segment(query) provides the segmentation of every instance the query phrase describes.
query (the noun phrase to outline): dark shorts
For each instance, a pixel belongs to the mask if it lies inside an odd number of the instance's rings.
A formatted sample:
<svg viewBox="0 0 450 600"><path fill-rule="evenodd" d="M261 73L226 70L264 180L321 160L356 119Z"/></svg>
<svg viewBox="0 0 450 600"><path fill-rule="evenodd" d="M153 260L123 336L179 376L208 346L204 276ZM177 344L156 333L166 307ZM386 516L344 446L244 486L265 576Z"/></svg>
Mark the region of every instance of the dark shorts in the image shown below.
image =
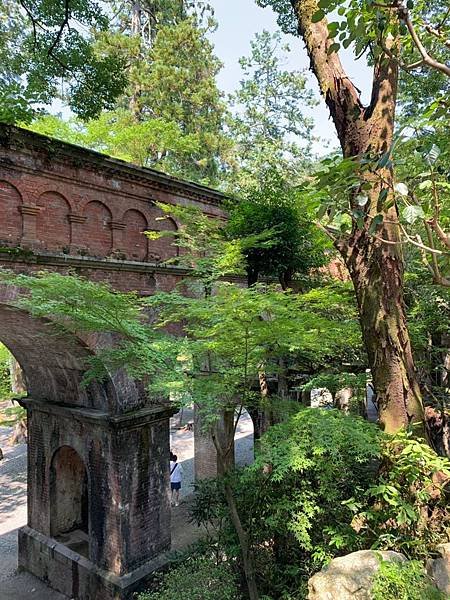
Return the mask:
<svg viewBox="0 0 450 600"><path fill-rule="evenodd" d="M181 482L174 482L176 483L171 483L171 490L180 490L181 488Z"/></svg>

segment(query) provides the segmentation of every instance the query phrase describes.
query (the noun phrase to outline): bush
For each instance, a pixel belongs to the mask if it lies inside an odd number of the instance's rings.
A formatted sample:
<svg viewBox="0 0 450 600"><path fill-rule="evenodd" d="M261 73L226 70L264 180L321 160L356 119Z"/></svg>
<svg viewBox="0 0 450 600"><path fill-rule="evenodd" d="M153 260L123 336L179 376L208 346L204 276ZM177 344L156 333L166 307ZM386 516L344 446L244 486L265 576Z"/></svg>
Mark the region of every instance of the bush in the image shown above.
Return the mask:
<svg viewBox="0 0 450 600"><path fill-rule="evenodd" d="M446 596L435 587L430 579L426 574L422 564L418 561L410 561L403 563L391 561L382 561L380 568L374 578L373 583L372 592L373 600L384 600L392 598L398 600L445 600Z"/></svg>
<svg viewBox="0 0 450 600"><path fill-rule="evenodd" d="M446 490L450 477L449 460L440 457L427 445L402 432L393 437L383 434L377 426L335 410L302 409L286 422L274 426L262 437L260 451L254 465L230 476L243 526L248 532L255 555L260 593L281 600L306 597L305 586L308 578L331 558L361 549L373 548L397 550L413 558L423 559L434 551L437 544L448 541L450 520ZM221 480L210 480L197 485L197 495L192 510L193 520L210 528L210 549L214 549L219 557L224 555L239 560L240 548L230 523Z"/></svg>
<svg viewBox="0 0 450 600"><path fill-rule="evenodd" d="M450 533L450 514L448 510L448 494L450 479L450 460L437 455L429 445L414 438L408 433L400 432L394 436L385 437L382 446L382 461L377 480L362 496L347 503L355 512L354 524L365 539L368 547L397 550L413 558L424 559L433 552L438 544L448 542Z"/></svg>
<svg viewBox="0 0 450 600"><path fill-rule="evenodd" d="M185 561L159 577L156 590L143 593L138 596L138 600L240 600L236 578L230 566L225 562L218 564L204 557L197 557Z"/></svg>
<svg viewBox="0 0 450 600"><path fill-rule="evenodd" d="M381 434L376 426L358 418L347 416L338 410L302 409L287 421L272 427L262 438L260 452L254 465L231 476L240 515L255 553L260 592L274 598L302 598L298 593L299 587L330 558L339 553L345 553L362 548L361 540L351 525L353 515L351 510L344 502L352 497L356 488L364 493L373 481L378 462ZM194 521L207 525L217 536L218 547L228 556L239 557L239 546L231 527L220 481L209 481L197 486L197 494L192 511Z"/></svg>

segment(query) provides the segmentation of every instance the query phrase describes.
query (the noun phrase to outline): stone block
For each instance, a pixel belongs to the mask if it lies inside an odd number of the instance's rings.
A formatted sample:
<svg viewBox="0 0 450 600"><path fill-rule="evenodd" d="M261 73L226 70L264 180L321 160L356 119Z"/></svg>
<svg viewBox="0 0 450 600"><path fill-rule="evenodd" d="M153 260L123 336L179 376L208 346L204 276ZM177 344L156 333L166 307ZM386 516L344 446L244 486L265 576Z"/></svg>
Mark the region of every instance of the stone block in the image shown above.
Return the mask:
<svg viewBox="0 0 450 600"><path fill-rule="evenodd" d="M329 565L313 576L308 583L308 600L372 600L370 590L373 577L379 568L381 560L402 562L406 560L404 556L396 552L390 551L383 551L361 550L332 560Z"/></svg>
<svg viewBox="0 0 450 600"><path fill-rule="evenodd" d="M427 562L427 572L435 584L437 588L450 597L450 543L446 543L438 546L437 549L441 556L435 559L429 559Z"/></svg>

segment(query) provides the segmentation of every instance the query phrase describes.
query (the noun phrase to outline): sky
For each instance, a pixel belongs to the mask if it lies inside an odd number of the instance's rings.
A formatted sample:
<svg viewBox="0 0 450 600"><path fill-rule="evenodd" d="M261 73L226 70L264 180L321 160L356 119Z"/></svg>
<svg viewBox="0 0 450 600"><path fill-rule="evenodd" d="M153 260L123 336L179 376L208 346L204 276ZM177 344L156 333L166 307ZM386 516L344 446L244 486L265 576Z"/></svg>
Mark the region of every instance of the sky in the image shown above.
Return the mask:
<svg viewBox="0 0 450 600"><path fill-rule="evenodd" d="M256 33L266 30L270 32L280 31L276 21L276 14L269 8L260 8L254 0L210 0L218 26L209 36L215 48L215 53L224 65L218 76L218 85L227 95L237 89L242 75L241 69L238 61L240 57L250 55L250 42ZM313 146L313 151L320 156L339 146L338 140L326 106L320 97L318 84L310 71L308 76L311 87L320 101L318 105L312 109L307 109L307 115L313 117L315 124L314 135L320 139ZM339 54L347 72L358 88L363 91L362 98L363 102L369 101L371 86L371 72L362 59L356 62L350 49ZM283 67L294 70L308 69L309 61L302 41L298 38L283 34L283 41L289 44L291 51ZM70 110L59 101L54 101L50 112L61 113L66 119L71 115Z"/></svg>
<svg viewBox="0 0 450 600"><path fill-rule="evenodd" d="M217 30L209 36L215 47L215 52L224 65L218 77L218 85L224 92L229 93L238 87L242 75L238 61L240 57L248 55L250 51L250 41L256 33L265 29L271 32L280 31L276 21L276 14L269 8L263 9L256 5L255 0L210 0L215 12L215 17L219 24ZM339 146L334 128L323 100L312 112L316 125L314 134L323 140L315 144L315 151L321 154L328 152L331 148ZM370 70L363 61L355 61L351 51L341 54L341 59L349 75L359 89L363 90L362 101L367 101L370 95L371 74ZM291 49L286 68L299 70L309 68L309 63L305 49L301 40L292 36L284 36ZM319 98L319 89L314 76L310 74L309 79L311 87Z"/></svg>

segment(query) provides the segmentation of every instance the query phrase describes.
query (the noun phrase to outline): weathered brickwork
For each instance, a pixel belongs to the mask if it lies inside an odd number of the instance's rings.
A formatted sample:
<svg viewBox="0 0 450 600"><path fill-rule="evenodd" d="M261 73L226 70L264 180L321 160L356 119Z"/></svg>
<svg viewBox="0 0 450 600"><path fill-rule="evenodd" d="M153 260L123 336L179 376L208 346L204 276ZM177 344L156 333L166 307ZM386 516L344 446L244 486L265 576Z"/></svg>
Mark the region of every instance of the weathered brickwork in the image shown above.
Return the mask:
<svg viewBox="0 0 450 600"><path fill-rule="evenodd" d="M72 598L84 600L125 600L159 566L161 553L170 548L169 463L169 418L172 411L158 400L149 398L142 384L129 378L125 372L110 373L104 380L86 385L82 382L88 358L100 347L112 343L108 336L79 336L54 330L51 321L35 318L13 306L17 290L0 286L0 340L10 348L23 368L29 396L21 401L28 414L28 525L19 532L19 564ZM177 222L163 217L155 201L197 207L208 215L223 218L222 195L208 188L185 182L16 128L0 125L0 267L27 273L46 270L80 274L92 280L110 283L116 290L134 290L143 295L172 290L185 273L179 268L162 263L177 253L168 236L152 242L142 233L147 230L177 229Z"/></svg>
<svg viewBox="0 0 450 600"><path fill-rule="evenodd" d="M17 128L0 125L0 264L11 266L12 258L16 269L24 269L23 259L32 271L34 262L40 269L63 270L70 267L98 281L108 281L121 290L134 289L143 293L153 293L148 280L154 269L167 275L167 281L158 281L160 289L165 289L175 282L177 270L165 267L162 262L178 253L169 236L149 241L143 231L177 230L178 224L171 218L165 218L156 202L196 207L209 215L222 218L224 214L221 204L224 195L208 188L173 178L149 169L144 169L74 146L60 142Z"/></svg>

